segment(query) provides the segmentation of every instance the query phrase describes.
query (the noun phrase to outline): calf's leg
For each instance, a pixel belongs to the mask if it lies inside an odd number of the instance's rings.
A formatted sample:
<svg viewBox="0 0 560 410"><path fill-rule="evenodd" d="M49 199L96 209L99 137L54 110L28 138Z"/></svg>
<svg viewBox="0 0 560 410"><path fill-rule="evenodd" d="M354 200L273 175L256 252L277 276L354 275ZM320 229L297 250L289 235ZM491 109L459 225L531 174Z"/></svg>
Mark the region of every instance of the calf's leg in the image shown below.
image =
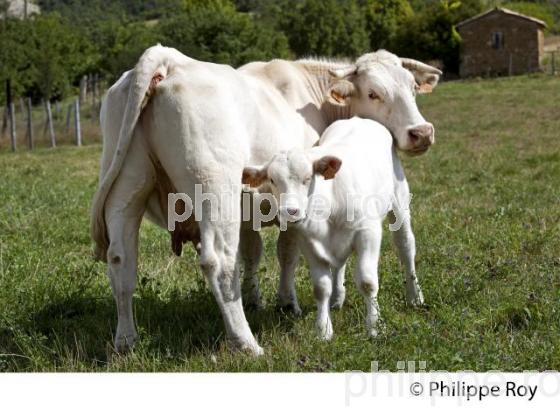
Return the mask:
<svg viewBox="0 0 560 410"><path fill-rule="evenodd" d="M244 305L249 308L258 309L262 308L262 301L259 283L258 272L259 264L262 254L263 246L261 237L259 232L243 226L241 230L240 241L240 252L244 268L243 275L242 293L243 297Z"/></svg>
<svg viewBox="0 0 560 410"><path fill-rule="evenodd" d="M354 274L354 278L357 286L364 299L366 306L366 327L369 336L374 337L378 335L378 324L380 316L377 296L379 287L378 274L378 266L382 235L382 228L379 222L371 230L365 231L360 231L356 234L354 242L354 248L356 252L356 265Z"/></svg>
<svg viewBox="0 0 560 410"><path fill-rule="evenodd" d="M340 267L335 267L332 269L333 277L333 292L330 299L330 305L332 309L341 309L343 305L345 298L346 293L345 284L345 274L346 266L345 264Z"/></svg>
<svg viewBox="0 0 560 410"><path fill-rule="evenodd" d="M280 272L279 285L277 297L279 307L284 309L291 310L295 315L299 316L302 312L298 302L295 287L295 273L298 264L300 253L298 245L297 233L293 231L288 230L286 231L280 231L277 243L277 256L280 266Z"/></svg>
<svg viewBox="0 0 560 410"><path fill-rule="evenodd" d="M399 219L403 221L399 229L392 232L393 242L400 260L404 268L404 277L406 300L407 303L413 306L420 306L424 304L424 297L417 278L415 270L415 252L416 254L415 238L412 230L410 214L408 211L400 211L406 213ZM395 220L395 216L390 212L390 220Z"/></svg>

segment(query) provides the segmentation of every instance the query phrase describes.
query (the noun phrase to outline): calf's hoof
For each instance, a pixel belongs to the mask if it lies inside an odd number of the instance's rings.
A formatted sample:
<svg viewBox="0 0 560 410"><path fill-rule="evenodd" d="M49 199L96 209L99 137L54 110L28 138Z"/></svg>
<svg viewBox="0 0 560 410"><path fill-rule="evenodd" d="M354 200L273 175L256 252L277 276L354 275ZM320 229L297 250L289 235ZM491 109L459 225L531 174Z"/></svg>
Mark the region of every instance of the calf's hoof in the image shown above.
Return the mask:
<svg viewBox="0 0 560 410"><path fill-rule="evenodd" d="M317 324L317 328L318 336L320 340L328 341L332 339L333 335L333 330L331 321L329 320L327 323L323 324Z"/></svg>

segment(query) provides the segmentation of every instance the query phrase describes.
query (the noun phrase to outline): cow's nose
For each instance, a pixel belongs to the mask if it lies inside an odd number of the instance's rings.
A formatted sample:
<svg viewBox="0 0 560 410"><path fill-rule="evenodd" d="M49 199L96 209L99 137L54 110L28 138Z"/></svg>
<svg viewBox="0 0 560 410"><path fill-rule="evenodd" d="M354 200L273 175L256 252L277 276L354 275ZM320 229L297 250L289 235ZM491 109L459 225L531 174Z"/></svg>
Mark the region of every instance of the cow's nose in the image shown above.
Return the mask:
<svg viewBox="0 0 560 410"><path fill-rule="evenodd" d="M433 125L429 123L426 123L421 125L413 127L408 130L409 137L414 147L424 148L428 147L434 143L434 129Z"/></svg>

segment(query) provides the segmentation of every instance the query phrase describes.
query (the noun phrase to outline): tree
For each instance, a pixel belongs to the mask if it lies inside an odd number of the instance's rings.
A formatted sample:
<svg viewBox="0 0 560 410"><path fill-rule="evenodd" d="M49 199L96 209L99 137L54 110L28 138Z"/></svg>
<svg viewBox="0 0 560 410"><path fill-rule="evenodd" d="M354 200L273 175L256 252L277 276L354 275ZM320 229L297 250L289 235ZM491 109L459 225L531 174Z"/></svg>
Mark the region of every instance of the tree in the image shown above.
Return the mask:
<svg viewBox="0 0 560 410"><path fill-rule="evenodd" d="M186 2L184 10L175 17L164 19L160 22L160 28L163 44L174 47L193 58L238 66L253 60L268 60L272 58L284 58L290 55L287 39L283 34L254 20L250 14L238 12L231 2L218 0L206 1L191 0Z"/></svg>
<svg viewBox="0 0 560 410"><path fill-rule="evenodd" d="M400 55L424 60L441 59L447 71L458 72L459 64L459 53L461 38L454 26L459 20L459 12L461 5L460 1L442 0L417 13L401 26L395 41L397 51Z"/></svg>
<svg viewBox="0 0 560 410"><path fill-rule="evenodd" d="M297 56L313 55L335 57L353 57L369 50L369 40L365 26L365 16L356 1L352 0L342 2L335 0L287 0L279 3L273 10L277 18L277 26L288 36L290 47ZM271 9L268 14L270 20Z"/></svg>
<svg viewBox="0 0 560 410"><path fill-rule="evenodd" d="M401 25L409 20L413 14L413 10L407 0L366 0L363 5L365 11L366 21L366 27L369 34L370 46L373 51L382 48L391 50L395 48L395 37Z"/></svg>

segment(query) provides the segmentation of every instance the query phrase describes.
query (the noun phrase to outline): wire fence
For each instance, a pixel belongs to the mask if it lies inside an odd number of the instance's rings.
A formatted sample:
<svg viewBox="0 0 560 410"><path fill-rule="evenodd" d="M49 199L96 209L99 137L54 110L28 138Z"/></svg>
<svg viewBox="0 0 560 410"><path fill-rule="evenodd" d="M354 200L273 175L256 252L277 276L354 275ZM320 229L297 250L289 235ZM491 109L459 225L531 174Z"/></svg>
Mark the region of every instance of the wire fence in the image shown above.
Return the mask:
<svg viewBox="0 0 560 410"><path fill-rule="evenodd" d="M78 146L102 141L99 125L99 113L101 97L101 91L104 87L97 75L84 77L80 83L79 93L60 101L42 100L34 104L31 98L22 97L12 98L8 92L8 102L2 111L0 135L0 151L10 150L14 152L25 150L32 150L38 147L49 147L54 148L60 145L66 145L73 144Z"/></svg>

